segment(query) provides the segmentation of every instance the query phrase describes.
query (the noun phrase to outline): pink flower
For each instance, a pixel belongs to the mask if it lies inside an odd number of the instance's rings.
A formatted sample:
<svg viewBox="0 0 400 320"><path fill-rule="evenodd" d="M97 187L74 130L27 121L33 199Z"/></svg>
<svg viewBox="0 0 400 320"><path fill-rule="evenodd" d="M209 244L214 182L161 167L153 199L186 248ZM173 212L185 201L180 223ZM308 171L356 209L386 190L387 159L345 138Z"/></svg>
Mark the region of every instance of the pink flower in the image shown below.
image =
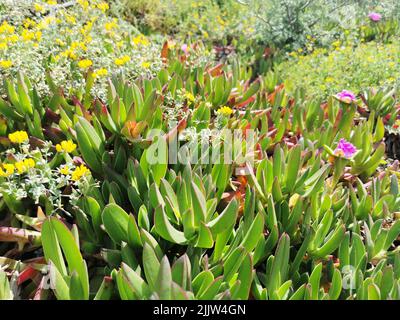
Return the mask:
<svg viewBox="0 0 400 320"><path fill-rule="evenodd" d="M350 158L357 152L357 148L352 144L344 139L340 139L339 143L337 147L334 151L335 155L349 159Z"/></svg>
<svg viewBox="0 0 400 320"><path fill-rule="evenodd" d="M339 100L345 103L349 104L355 101L356 99L356 95L352 92L347 90L343 90L343 91L337 94L336 97Z"/></svg>
<svg viewBox="0 0 400 320"><path fill-rule="evenodd" d="M188 54L189 48L187 44L183 44L181 47L181 50L186 54Z"/></svg>
<svg viewBox="0 0 400 320"><path fill-rule="evenodd" d="M372 12L368 14L368 18L369 17L371 21L376 22L380 21L382 18L381 14L374 12Z"/></svg>

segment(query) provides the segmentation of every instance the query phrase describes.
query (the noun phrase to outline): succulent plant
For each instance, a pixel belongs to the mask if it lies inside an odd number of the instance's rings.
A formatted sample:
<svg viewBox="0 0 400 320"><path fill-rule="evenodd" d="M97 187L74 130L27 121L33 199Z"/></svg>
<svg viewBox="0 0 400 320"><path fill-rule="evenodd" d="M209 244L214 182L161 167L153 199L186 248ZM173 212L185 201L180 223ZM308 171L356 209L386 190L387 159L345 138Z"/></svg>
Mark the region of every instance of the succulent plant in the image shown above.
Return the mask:
<svg viewBox="0 0 400 320"><path fill-rule="evenodd" d="M62 197L70 199L62 210L46 201L35 203L26 195L31 207L4 192L0 204L0 298L22 297L36 299L237 299L284 300L399 299L399 263L398 238L400 233L398 175L396 164L386 165L383 160L385 156L385 125L390 124L389 114L395 114L392 93L364 94L365 113L355 98L348 103L332 97L325 103L307 98L301 89L291 95L274 72L253 80L250 72L238 63L193 68L167 46L163 50L164 67L154 78L129 81L120 76L109 80L107 97L104 101L91 95L92 76L90 69L86 75L87 82L81 97L66 95L47 78L53 94L45 101L39 97L26 76L5 80L6 97L0 99L0 112L4 119L5 135L18 129L27 131L30 152L42 152L43 172L65 172L66 184L58 184ZM8 137L2 137L0 186L11 182L4 165L13 163L22 145L14 145ZM238 131L243 137L254 136L254 148L249 151L243 140L231 146L222 130ZM83 179L79 185L62 165L72 164ZM187 151L187 162L173 161L172 149ZM192 161L199 151L205 159L219 150L223 152L212 161ZM220 161L224 152L233 154L231 162ZM205 149L199 142L199 137L208 143ZM22 179L22 174L15 172L15 179ZM160 161L151 162L151 154Z"/></svg>

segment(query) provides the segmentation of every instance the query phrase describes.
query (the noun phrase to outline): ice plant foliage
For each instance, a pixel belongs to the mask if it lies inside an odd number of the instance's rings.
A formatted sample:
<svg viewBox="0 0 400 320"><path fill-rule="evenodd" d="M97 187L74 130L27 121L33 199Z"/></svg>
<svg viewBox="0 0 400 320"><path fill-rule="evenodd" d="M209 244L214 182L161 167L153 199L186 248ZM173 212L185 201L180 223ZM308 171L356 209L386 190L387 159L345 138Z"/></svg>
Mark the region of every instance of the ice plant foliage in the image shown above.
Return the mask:
<svg viewBox="0 0 400 320"><path fill-rule="evenodd" d="M116 1L80 0L70 2L33 0L23 2L27 8L22 15L8 14L0 27L0 132L0 299L117 300L169 299L298 300L400 300L400 186L399 163L390 159L400 158L398 89L387 85L389 78L381 82L377 75L396 75L396 43L388 32L394 28L387 19L378 24L365 22L365 13L359 13L360 27L343 30L333 43L314 35L306 35L307 44L293 48L284 65L293 59L305 73L318 73L319 78L297 76L301 82L290 82L275 69L289 43L275 51L258 42L250 54L241 52L241 42L234 38L228 46L194 40L196 35L160 42L163 37L142 34L119 18ZM354 81L351 71L374 70L371 82L365 82L363 73ZM193 12L203 12L205 0L190 1ZM215 21L223 28L227 27L226 15L219 11ZM369 62L375 54L384 61L380 65ZM330 71L326 66L337 66L342 77ZM309 63L307 56L321 59L321 64ZM319 95L302 89L312 84ZM207 35L200 24L194 33ZM362 48L369 48L372 53L364 58ZM296 5L297 1L285 1L287 8ZM297 77L290 69L289 77Z"/></svg>

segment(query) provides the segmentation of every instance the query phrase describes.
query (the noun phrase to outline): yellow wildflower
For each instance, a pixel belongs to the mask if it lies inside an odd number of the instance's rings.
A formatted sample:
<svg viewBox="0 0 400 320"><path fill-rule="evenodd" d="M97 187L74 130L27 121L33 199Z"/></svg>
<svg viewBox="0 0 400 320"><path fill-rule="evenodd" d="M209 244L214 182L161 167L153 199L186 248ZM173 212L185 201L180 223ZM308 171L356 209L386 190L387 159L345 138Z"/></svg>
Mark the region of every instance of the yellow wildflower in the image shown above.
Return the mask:
<svg viewBox="0 0 400 320"><path fill-rule="evenodd" d="M35 3L34 6L35 11L41 13L44 11L44 7L40 4L39 3Z"/></svg>
<svg viewBox="0 0 400 320"><path fill-rule="evenodd" d="M66 14L65 19L69 24L75 25L76 23L76 18L73 16L71 15L67 15Z"/></svg>
<svg viewBox="0 0 400 320"><path fill-rule="evenodd" d="M65 140L58 144L57 143L56 147L57 152L63 152L72 153L76 148L76 144L71 140Z"/></svg>
<svg viewBox="0 0 400 320"><path fill-rule="evenodd" d="M27 18L25 19L23 24L25 28L27 28L34 27L36 24L37 23L33 20L29 18Z"/></svg>
<svg viewBox="0 0 400 320"><path fill-rule="evenodd" d="M117 28L116 18L115 20L114 18L112 22L109 22L105 23L104 27L107 31L111 31L112 29Z"/></svg>
<svg viewBox="0 0 400 320"><path fill-rule="evenodd" d="M35 161L32 159L24 159L24 160L16 162L15 164L15 168L16 168L19 174L21 174L27 171L35 166Z"/></svg>
<svg viewBox="0 0 400 320"><path fill-rule="evenodd" d="M77 1L81 6L85 11L89 6L89 1L85 0L77 0Z"/></svg>
<svg viewBox="0 0 400 320"><path fill-rule="evenodd" d="M134 38L133 39L133 43L136 45L140 44L146 46L149 44L149 40L144 36L143 35L139 35Z"/></svg>
<svg viewBox="0 0 400 320"><path fill-rule="evenodd" d="M8 176L4 170L0 167L0 177L7 177Z"/></svg>
<svg viewBox="0 0 400 320"><path fill-rule="evenodd" d="M2 166L3 168L0 167L0 176L5 177L7 177L11 175L15 172L15 168L13 164L3 164Z"/></svg>
<svg viewBox="0 0 400 320"><path fill-rule="evenodd" d="M93 39L90 35L86 35L84 41L84 42L88 44L92 42L93 40Z"/></svg>
<svg viewBox="0 0 400 320"><path fill-rule="evenodd" d="M4 169L5 169L7 174L10 175L14 173L15 169L14 165L12 164L3 164Z"/></svg>
<svg viewBox="0 0 400 320"><path fill-rule="evenodd" d="M54 41L60 46L64 46L67 44L65 42L58 38Z"/></svg>
<svg viewBox="0 0 400 320"><path fill-rule="evenodd" d="M42 37L42 32L40 31L36 31L35 33L35 37L37 41L40 41Z"/></svg>
<svg viewBox="0 0 400 320"><path fill-rule="evenodd" d="M57 1L55 0L47 0L47 4L50 5L57 5Z"/></svg>
<svg viewBox="0 0 400 320"><path fill-rule="evenodd" d="M0 60L0 67L4 69L10 68L13 64L12 61L8 60Z"/></svg>
<svg viewBox="0 0 400 320"><path fill-rule="evenodd" d="M334 82L334 78L329 76L325 78L325 82L329 83Z"/></svg>
<svg viewBox="0 0 400 320"><path fill-rule="evenodd" d="M76 168L72 173L71 179L74 181L78 181L81 177L91 172L90 171L90 170L83 164L78 167L76 167Z"/></svg>
<svg viewBox="0 0 400 320"><path fill-rule="evenodd" d="M130 61L130 57L127 55L124 56L120 58L116 58L114 61L117 66L121 66L125 64Z"/></svg>
<svg viewBox="0 0 400 320"><path fill-rule="evenodd" d="M19 39L18 35L14 34L11 35L7 38L6 38L8 42L15 43L19 41Z"/></svg>
<svg viewBox="0 0 400 320"><path fill-rule="evenodd" d="M19 161L15 163L15 167L17 170L19 174L20 174L24 173L26 168L25 167L23 161Z"/></svg>
<svg viewBox="0 0 400 320"><path fill-rule="evenodd" d="M95 78L103 76L106 76L108 73L107 69L103 68L99 69L93 72L93 75Z"/></svg>
<svg viewBox="0 0 400 320"><path fill-rule="evenodd" d="M8 137L12 143L22 144L23 143L29 140L29 139L28 135L26 131L17 131L13 133L10 133L8 136Z"/></svg>
<svg viewBox="0 0 400 320"><path fill-rule="evenodd" d="M77 58L77 56L73 49L69 48L71 49L68 49L61 53L61 55L69 58L73 60L76 60Z"/></svg>
<svg viewBox="0 0 400 320"><path fill-rule="evenodd" d="M24 164L29 168L33 168L35 165L35 161L33 159L29 158L30 159L24 159Z"/></svg>
<svg viewBox="0 0 400 320"><path fill-rule="evenodd" d="M87 59L82 59L84 60L80 60L78 63L78 66L82 69L86 69L90 67L93 64L91 60Z"/></svg>
<svg viewBox="0 0 400 320"><path fill-rule="evenodd" d="M23 161L19 161L15 163L15 168L17 168L19 174L23 173L25 172L25 168L24 163Z"/></svg>
<svg viewBox="0 0 400 320"><path fill-rule="evenodd" d="M192 93L188 92L185 94L185 97L188 101L193 102L195 101L195 98Z"/></svg>
<svg viewBox="0 0 400 320"><path fill-rule="evenodd" d="M35 33L26 29L24 29L21 34L22 37L24 41L28 41L36 39L35 38Z"/></svg>
<svg viewBox="0 0 400 320"><path fill-rule="evenodd" d="M104 12L106 12L109 8L109 7L108 3L104 2L102 2L98 4L97 7L99 9Z"/></svg>
<svg viewBox="0 0 400 320"><path fill-rule="evenodd" d="M3 22L0 26L0 34L5 33L9 34L13 34L15 30L15 27L11 26L7 21L3 21Z"/></svg>
<svg viewBox="0 0 400 320"><path fill-rule="evenodd" d="M150 62L143 62L142 61L141 66L146 69L150 68L150 64L151 66Z"/></svg>
<svg viewBox="0 0 400 320"><path fill-rule="evenodd" d="M68 166L66 165L65 165L59 169L59 172L64 175L68 175L70 172L70 170Z"/></svg>
<svg viewBox="0 0 400 320"><path fill-rule="evenodd" d="M232 114L233 112L233 111L230 107L224 106L218 109L217 113L221 115L228 116Z"/></svg>

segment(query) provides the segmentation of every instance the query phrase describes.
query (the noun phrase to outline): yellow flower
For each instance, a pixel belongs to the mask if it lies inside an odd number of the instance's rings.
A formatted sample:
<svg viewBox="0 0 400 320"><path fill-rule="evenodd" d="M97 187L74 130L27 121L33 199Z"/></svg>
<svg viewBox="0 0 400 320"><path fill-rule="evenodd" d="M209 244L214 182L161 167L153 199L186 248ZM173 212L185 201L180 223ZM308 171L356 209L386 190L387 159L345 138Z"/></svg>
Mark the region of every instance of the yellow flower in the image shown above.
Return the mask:
<svg viewBox="0 0 400 320"><path fill-rule="evenodd" d="M10 68L13 64L13 62L9 60L0 60L0 67L4 69Z"/></svg>
<svg viewBox="0 0 400 320"><path fill-rule="evenodd" d="M111 22L109 22L105 23L104 27L106 30L107 31L111 31L113 29L118 27L117 24L116 19L112 19L114 20Z"/></svg>
<svg viewBox="0 0 400 320"><path fill-rule="evenodd" d="M90 67L93 64L91 60L87 59L82 59L84 60L80 60L78 63L78 66L82 69L86 69Z"/></svg>
<svg viewBox="0 0 400 320"><path fill-rule="evenodd" d="M22 174L25 170L25 165L24 167L23 161L19 161L15 163L15 167L18 171L18 173Z"/></svg>
<svg viewBox="0 0 400 320"><path fill-rule="evenodd" d="M130 57L127 55L124 56L120 58L116 58L114 61L117 66L121 66L125 64L130 61Z"/></svg>
<svg viewBox="0 0 400 320"><path fill-rule="evenodd" d="M90 171L90 170L83 164L78 167L76 167L76 168L72 173L71 179L74 181L78 181L81 177L91 172Z"/></svg>
<svg viewBox="0 0 400 320"><path fill-rule="evenodd" d="M44 7L40 4L39 3L35 3L34 6L35 11L41 13L44 11Z"/></svg>
<svg viewBox="0 0 400 320"><path fill-rule="evenodd" d="M42 32L40 31L36 31L35 33L35 37L37 41L40 41L42 37Z"/></svg>
<svg viewBox="0 0 400 320"><path fill-rule="evenodd" d="M47 3L49 5L57 5L57 1L55 0L48 0Z"/></svg>
<svg viewBox="0 0 400 320"><path fill-rule="evenodd" d="M65 20L70 24L75 25L76 23L76 18L74 16L70 15L66 15Z"/></svg>
<svg viewBox="0 0 400 320"><path fill-rule="evenodd" d="M76 148L76 144L71 140L65 140L58 144L57 143L56 147L57 152L63 152L72 153Z"/></svg>
<svg viewBox="0 0 400 320"><path fill-rule="evenodd" d="M85 0L77 0L77 2L81 5L84 10L86 10L89 6L89 1Z"/></svg>
<svg viewBox="0 0 400 320"><path fill-rule="evenodd" d="M104 2L100 3L97 6L97 8L104 12L106 12L109 8L109 7L108 3Z"/></svg>
<svg viewBox="0 0 400 320"><path fill-rule="evenodd" d="M142 61L141 66L146 69L150 68L150 64L151 66L150 62L143 62Z"/></svg>
<svg viewBox="0 0 400 320"><path fill-rule="evenodd" d="M233 111L230 107L224 106L218 109L217 113L221 115L228 116L232 114L233 112Z"/></svg>
<svg viewBox="0 0 400 320"><path fill-rule="evenodd" d="M64 46L67 44L65 42L58 38L55 40L56 44L58 44L60 46Z"/></svg>
<svg viewBox="0 0 400 320"><path fill-rule="evenodd" d="M106 76L108 73L107 69L103 68L102 68L100 69L99 69L93 72L94 79L95 78L103 76Z"/></svg>
<svg viewBox="0 0 400 320"><path fill-rule="evenodd" d="M15 168L13 164L3 164L2 166L3 168L0 167L0 176L5 177L7 177L11 175L15 172Z"/></svg>
<svg viewBox="0 0 400 320"><path fill-rule="evenodd" d="M149 44L149 40L144 36L143 35L139 35L134 38L133 37L133 42L135 45L142 44L143 46L147 46Z"/></svg>
<svg viewBox="0 0 400 320"><path fill-rule="evenodd" d="M19 39L18 35L14 34L11 35L7 38L6 39L8 42L15 43L19 41Z"/></svg>
<svg viewBox="0 0 400 320"><path fill-rule="evenodd" d="M191 102L194 102L195 100L195 98L192 93L188 92L185 94L186 99Z"/></svg>
<svg viewBox="0 0 400 320"><path fill-rule="evenodd" d="M70 170L68 166L66 165L65 165L59 169L59 172L64 175L68 175L70 172Z"/></svg>
<svg viewBox="0 0 400 320"><path fill-rule="evenodd" d="M29 168L33 168L35 165L35 161L33 159L29 158L30 159L24 159L24 163L26 167L27 166Z"/></svg>
<svg viewBox="0 0 400 320"><path fill-rule="evenodd" d="M14 165L10 163L4 163L3 166L4 169L6 170L5 173L7 176L7 177L12 175L14 173L15 169Z"/></svg>
<svg viewBox="0 0 400 320"><path fill-rule="evenodd" d="M24 29L21 34L22 37L24 41L28 41L36 39L35 38L35 33L26 29Z"/></svg>
<svg viewBox="0 0 400 320"><path fill-rule="evenodd" d="M2 25L0 25L0 34L5 33L9 34L13 34L15 30L15 27L11 26L7 21L3 21Z"/></svg>
<svg viewBox="0 0 400 320"><path fill-rule="evenodd" d="M73 60L76 60L77 58L77 56L73 50L74 49L68 49L66 50L60 54L64 56L65 56Z"/></svg>
<svg viewBox="0 0 400 320"><path fill-rule="evenodd" d="M7 172L3 172L5 171L0 167L0 177L6 177L9 176L5 173Z"/></svg>
<svg viewBox="0 0 400 320"><path fill-rule="evenodd" d="M19 161L15 163L15 167L17 170L19 174L21 174L25 172L30 168L33 168L35 165L35 163L33 159L24 159L23 161Z"/></svg>
<svg viewBox="0 0 400 320"><path fill-rule="evenodd" d="M26 18L23 23L23 24L25 28L34 27L36 24L37 23L33 20L29 18Z"/></svg>
<svg viewBox="0 0 400 320"><path fill-rule="evenodd" d="M29 140L29 139L28 135L26 131L17 131L13 133L10 133L8 136L8 137L12 143L22 144L23 143Z"/></svg>
<svg viewBox="0 0 400 320"><path fill-rule="evenodd" d="M325 78L325 82L329 83L334 82L334 78L329 76Z"/></svg>

